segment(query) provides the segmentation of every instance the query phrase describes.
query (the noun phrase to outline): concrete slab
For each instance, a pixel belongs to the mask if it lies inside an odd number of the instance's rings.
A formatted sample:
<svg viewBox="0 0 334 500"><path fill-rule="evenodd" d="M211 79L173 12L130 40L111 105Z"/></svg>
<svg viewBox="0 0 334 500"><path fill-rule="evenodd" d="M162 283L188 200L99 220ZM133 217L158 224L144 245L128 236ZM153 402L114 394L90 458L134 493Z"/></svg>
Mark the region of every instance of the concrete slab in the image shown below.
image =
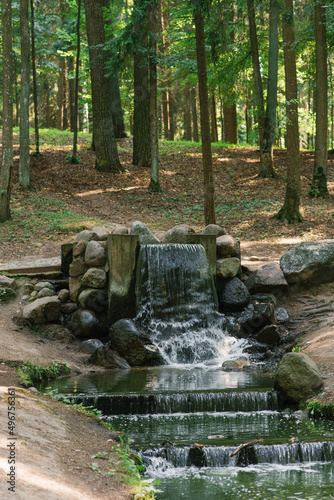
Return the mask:
<svg viewBox="0 0 334 500"><path fill-rule="evenodd" d="M0 272L10 275L33 276L56 276L61 274L61 258L56 257L54 258L34 258L18 261L14 261L0 264Z"/></svg>

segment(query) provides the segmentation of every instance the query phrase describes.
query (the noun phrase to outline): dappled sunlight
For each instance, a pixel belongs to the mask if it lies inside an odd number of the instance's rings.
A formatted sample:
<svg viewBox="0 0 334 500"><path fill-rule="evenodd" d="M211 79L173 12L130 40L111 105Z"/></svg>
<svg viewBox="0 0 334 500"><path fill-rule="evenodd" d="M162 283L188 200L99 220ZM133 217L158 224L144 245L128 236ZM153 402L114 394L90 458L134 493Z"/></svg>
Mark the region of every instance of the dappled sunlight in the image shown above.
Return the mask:
<svg viewBox="0 0 334 500"><path fill-rule="evenodd" d="M116 193L126 191L134 191L142 189L144 189L148 186L144 185L138 185L136 186L131 186L123 188L109 188L94 190L89 191L80 193L77 193L73 196L80 197L92 196L94 195L107 193L112 192Z"/></svg>

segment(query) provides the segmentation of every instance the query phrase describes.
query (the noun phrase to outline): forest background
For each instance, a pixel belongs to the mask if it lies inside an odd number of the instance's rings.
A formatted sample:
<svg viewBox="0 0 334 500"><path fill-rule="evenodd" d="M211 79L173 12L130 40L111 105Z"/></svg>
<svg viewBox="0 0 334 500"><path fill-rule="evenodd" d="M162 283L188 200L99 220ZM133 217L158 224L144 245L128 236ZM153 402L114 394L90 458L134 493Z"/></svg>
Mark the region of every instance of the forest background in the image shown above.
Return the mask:
<svg viewBox="0 0 334 500"><path fill-rule="evenodd" d="M2 0L1 47L3 62L1 69L2 98L1 115L3 135L0 186L1 253L14 255L47 254L52 245L75 231L98 223L115 224L141 219L155 229L167 229L176 223L185 222L198 229L209 223L218 223L239 239L289 243L332 236L333 178L330 169L334 138L333 33L333 3L329 1L255 0L223 1L190 0L82 1Z"/></svg>

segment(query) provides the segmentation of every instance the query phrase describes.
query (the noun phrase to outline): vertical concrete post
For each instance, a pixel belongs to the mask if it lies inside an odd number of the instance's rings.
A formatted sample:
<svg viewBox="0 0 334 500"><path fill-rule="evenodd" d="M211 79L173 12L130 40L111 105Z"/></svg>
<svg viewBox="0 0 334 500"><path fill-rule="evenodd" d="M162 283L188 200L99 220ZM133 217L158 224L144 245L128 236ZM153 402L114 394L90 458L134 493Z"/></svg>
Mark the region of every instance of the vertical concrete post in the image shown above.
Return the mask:
<svg viewBox="0 0 334 500"><path fill-rule="evenodd" d="M209 265L210 273L214 279L216 276L216 262L217 258L216 241L216 236L212 235L203 235L192 235L190 243L200 244L204 247Z"/></svg>
<svg viewBox="0 0 334 500"><path fill-rule="evenodd" d="M110 235L108 238L108 256L109 272L108 295L108 309L109 319L111 323L123 318L133 318L136 312L135 303L135 284L136 264L139 245L139 235Z"/></svg>

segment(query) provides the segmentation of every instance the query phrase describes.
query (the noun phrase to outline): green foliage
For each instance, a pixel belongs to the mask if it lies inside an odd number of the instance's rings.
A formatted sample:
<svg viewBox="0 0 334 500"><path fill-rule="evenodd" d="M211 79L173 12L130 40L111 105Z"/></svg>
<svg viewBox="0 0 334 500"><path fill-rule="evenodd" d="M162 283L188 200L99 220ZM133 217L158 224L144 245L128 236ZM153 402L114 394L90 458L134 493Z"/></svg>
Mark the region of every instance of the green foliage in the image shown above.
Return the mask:
<svg viewBox="0 0 334 500"><path fill-rule="evenodd" d="M39 365L35 365L30 362L24 362L17 370L21 383L25 387L29 387L46 380L51 380L70 373L70 370L66 363L58 362L54 362L50 365L46 367L41 364Z"/></svg>
<svg viewBox="0 0 334 500"><path fill-rule="evenodd" d="M16 295L14 290L10 289L0 289L0 304L3 303L7 302Z"/></svg>
<svg viewBox="0 0 334 500"><path fill-rule="evenodd" d="M330 420L334 420L334 402L332 401L327 402L323 403L318 401L309 401L307 405L307 410L309 417L314 417L312 418L320 419L322 418Z"/></svg>

